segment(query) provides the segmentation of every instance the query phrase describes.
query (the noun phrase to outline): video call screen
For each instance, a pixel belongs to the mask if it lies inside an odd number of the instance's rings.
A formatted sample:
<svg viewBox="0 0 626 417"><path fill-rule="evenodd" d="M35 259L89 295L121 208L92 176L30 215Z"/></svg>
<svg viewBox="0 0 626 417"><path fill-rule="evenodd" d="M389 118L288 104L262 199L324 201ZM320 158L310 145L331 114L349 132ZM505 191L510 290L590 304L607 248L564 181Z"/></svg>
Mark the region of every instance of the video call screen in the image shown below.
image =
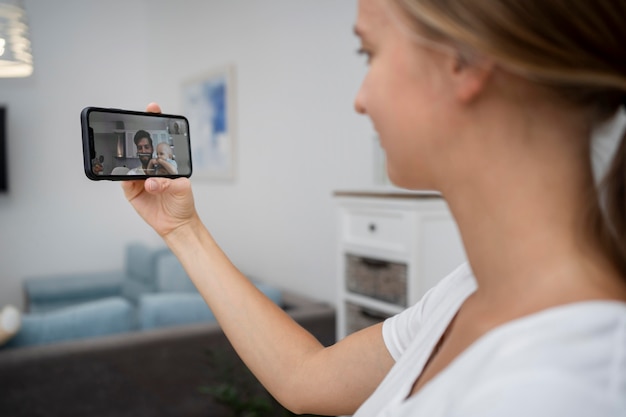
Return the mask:
<svg viewBox="0 0 626 417"><path fill-rule="evenodd" d="M181 116L154 114L136 114L104 109L100 110L92 110L87 113L89 135L93 137L91 154L91 170L95 176L119 176L123 175L148 176L189 176L192 170L188 120Z"/></svg>

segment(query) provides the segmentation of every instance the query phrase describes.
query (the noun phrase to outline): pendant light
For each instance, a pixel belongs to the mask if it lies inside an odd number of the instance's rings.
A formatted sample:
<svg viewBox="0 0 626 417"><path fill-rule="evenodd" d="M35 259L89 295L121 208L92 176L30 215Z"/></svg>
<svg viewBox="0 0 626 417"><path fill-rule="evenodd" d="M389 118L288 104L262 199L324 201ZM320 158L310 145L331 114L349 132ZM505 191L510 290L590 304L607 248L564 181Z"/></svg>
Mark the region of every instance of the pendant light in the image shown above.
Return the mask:
<svg viewBox="0 0 626 417"><path fill-rule="evenodd" d="M26 15L22 0L0 0L0 77L26 77L32 74L33 68L33 62Z"/></svg>

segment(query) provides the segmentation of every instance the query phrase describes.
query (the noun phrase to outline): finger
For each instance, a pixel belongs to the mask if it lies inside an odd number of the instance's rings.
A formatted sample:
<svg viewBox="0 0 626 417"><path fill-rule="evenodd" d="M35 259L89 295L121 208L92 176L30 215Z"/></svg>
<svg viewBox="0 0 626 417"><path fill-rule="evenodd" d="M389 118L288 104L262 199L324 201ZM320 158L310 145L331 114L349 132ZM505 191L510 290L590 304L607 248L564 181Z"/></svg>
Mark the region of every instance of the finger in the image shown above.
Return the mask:
<svg viewBox="0 0 626 417"><path fill-rule="evenodd" d="M146 110L147 112L156 113L160 113L162 112L160 107L157 103L153 102L152 102L147 106Z"/></svg>
<svg viewBox="0 0 626 417"><path fill-rule="evenodd" d="M130 201L143 191L143 180L135 180L131 181L121 181L121 185L125 195L128 200Z"/></svg>

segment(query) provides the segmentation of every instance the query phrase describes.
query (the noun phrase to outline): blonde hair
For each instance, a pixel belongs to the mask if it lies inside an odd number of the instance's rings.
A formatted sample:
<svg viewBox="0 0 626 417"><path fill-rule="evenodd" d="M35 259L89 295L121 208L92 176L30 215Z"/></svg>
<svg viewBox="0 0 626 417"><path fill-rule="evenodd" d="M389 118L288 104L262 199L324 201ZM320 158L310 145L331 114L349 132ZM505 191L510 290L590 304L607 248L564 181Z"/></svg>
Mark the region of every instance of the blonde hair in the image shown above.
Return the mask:
<svg viewBox="0 0 626 417"><path fill-rule="evenodd" d="M461 54L468 50L488 55L504 68L550 88L555 92L572 103L588 110L594 121L601 122L615 114L620 105L626 104L626 62L624 48L626 44L626 26L623 20L626 15L626 1L616 0L393 0L421 33L436 40L446 40L457 46ZM604 247L621 271L626 275L626 139L624 134L605 177L598 188L599 201L595 201L592 216L593 227Z"/></svg>

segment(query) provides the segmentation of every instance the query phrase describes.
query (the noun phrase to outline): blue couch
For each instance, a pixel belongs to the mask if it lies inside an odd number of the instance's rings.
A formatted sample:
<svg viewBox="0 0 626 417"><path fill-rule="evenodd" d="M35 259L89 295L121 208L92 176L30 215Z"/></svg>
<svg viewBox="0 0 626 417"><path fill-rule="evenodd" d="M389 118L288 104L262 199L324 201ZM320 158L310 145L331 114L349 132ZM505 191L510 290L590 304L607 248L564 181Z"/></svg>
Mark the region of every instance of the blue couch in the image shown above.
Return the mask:
<svg viewBox="0 0 626 417"><path fill-rule="evenodd" d="M26 298L26 308L29 313L43 313L109 297L122 297L134 303L138 302L138 297L143 294L157 291L156 284L157 262L162 255L172 255L168 248L162 247L154 248L139 242L133 242L127 245L125 252L124 268L120 270L86 273L67 274L27 278L23 281L23 285Z"/></svg>
<svg viewBox="0 0 626 417"><path fill-rule="evenodd" d="M142 331L178 325L215 322L215 317L200 295L175 256L165 247L150 247L141 243L130 243L126 249L124 270L82 274L29 278L24 281L24 288L27 304L27 313L23 316L20 331L2 348L11 348L102 336L135 331ZM269 285L257 282L257 287L278 305L282 305L282 291Z"/></svg>
<svg viewBox="0 0 626 417"><path fill-rule="evenodd" d="M231 417L234 410L200 387L222 387L233 382L236 389L249 395L253 393L271 401L272 409L268 415L283 416L292 415L275 404L259 384L249 383L249 372L232 347L216 321L160 327L143 331L135 331L0 350L0 416L23 417L42 416L51 417L88 416L92 417L129 416L137 417L196 416ZM285 290L281 292L282 307L291 318L327 346L335 342L335 312L333 307ZM116 308L106 300L88 302L94 309L100 302L106 302L112 311ZM68 310L87 312L78 306L70 306Z"/></svg>

